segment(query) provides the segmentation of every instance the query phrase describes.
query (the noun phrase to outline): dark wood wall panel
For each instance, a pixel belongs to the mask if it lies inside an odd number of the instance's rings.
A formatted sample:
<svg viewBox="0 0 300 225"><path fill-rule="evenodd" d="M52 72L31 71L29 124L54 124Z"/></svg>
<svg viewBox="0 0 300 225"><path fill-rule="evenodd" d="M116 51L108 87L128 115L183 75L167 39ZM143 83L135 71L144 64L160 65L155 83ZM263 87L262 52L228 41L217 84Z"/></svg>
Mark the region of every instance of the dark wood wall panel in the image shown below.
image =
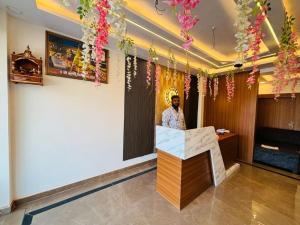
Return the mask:
<svg viewBox="0 0 300 225"><path fill-rule="evenodd" d="M295 130L296 130L300 131L300 93L296 95L296 100L295 115Z"/></svg>
<svg viewBox="0 0 300 225"><path fill-rule="evenodd" d="M243 72L235 75L235 96L231 102L227 102L226 85L226 81L225 76L219 78L219 94L215 102L214 102L212 97L205 97L204 118L204 126L214 126L216 129L221 128L225 128L230 130L238 135L239 150L238 154L238 158L243 161L251 163L252 162L256 115L256 111L258 88L258 84L254 85L250 91L247 86L246 81L248 77L248 72Z"/></svg>
<svg viewBox="0 0 300 225"><path fill-rule="evenodd" d="M290 94L286 94L279 97L276 102L273 95L263 95L259 96L258 100L257 113L257 127L267 127L284 129L295 130L300 130L299 128L300 112L300 108L299 104L300 94L296 94L296 99L291 98Z"/></svg>
<svg viewBox="0 0 300 225"><path fill-rule="evenodd" d="M146 60L138 59L137 75L135 79L132 78L132 88L129 92L127 89L127 78L125 77L126 86L125 91L125 105L124 130L123 153L123 159L126 160L134 158L153 153L154 149L154 140L155 118L155 100L154 81L150 87L146 88L146 70ZM152 82L154 75L154 64L152 67Z"/></svg>
<svg viewBox="0 0 300 225"><path fill-rule="evenodd" d="M195 76L191 76L191 83L190 85L191 87L188 100L185 95L184 106L184 112L186 123L187 130L188 129L192 129L197 128L198 110L198 100L199 96L198 91L198 87L197 82L198 84L197 77Z"/></svg>

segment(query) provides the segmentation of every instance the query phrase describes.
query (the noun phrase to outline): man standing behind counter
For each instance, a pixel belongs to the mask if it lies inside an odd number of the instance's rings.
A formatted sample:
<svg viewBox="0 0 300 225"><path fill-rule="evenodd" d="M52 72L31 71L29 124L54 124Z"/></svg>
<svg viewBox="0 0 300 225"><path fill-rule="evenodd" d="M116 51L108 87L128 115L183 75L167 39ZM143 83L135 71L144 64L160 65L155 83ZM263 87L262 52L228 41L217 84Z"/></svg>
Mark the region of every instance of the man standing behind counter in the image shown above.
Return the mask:
<svg viewBox="0 0 300 225"><path fill-rule="evenodd" d="M186 126L183 112L179 106L180 104L180 97L177 95L171 96L172 106L165 110L162 114L162 126L163 126L175 129L185 130L186 128Z"/></svg>

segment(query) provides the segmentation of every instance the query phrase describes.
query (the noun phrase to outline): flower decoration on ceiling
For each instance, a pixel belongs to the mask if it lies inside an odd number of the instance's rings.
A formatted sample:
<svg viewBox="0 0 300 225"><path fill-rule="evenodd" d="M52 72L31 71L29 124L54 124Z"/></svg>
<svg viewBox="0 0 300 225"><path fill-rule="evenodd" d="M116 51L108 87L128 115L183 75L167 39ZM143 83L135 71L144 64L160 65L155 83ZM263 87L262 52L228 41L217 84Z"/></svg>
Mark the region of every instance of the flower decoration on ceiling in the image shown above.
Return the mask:
<svg viewBox="0 0 300 225"><path fill-rule="evenodd" d="M208 81L208 71L204 71L201 69L199 69L197 75L198 93L201 93L202 90L202 96L206 97L205 96L207 95L207 91L208 85L207 87Z"/></svg>
<svg viewBox="0 0 300 225"><path fill-rule="evenodd" d="M210 77L208 77L208 82L209 96L211 97L213 95L212 84L212 78Z"/></svg>
<svg viewBox="0 0 300 225"><path fill-rule="evenodd" d="M125 38L126 28L126 23L125 14L123 8L125 4L125 0L80 0L77 8L77 12L79 16L82 21L82 27L83 35L82 39L83 43L82 57L82 61L83 77L85 77L86 72L87 68L91 61L94 61L96 64L96 75L95 82L100 85L101 75L101 63L104 56L104 48L108 43L108 38L109 34L116 38L120 42ZM70 6L72 0L62 0L65 6ZM136 66L134 66L135 70L136 72Z"/></svg>
<svg viewBox="0 0 300 225"><path fill-rule="evenodd" d="M169 80L171 76L170 71L170 67L173 63L174 72L175 74L176 66L176 60L174 54L171 49L171 47L168 52L167 68L166 79L167 80ZM174 77L175 79L175 76Z"/></svg>
<svg viewBox="0 0 300 225"><path fill-rule="evenodd" d="M126 69L127 87L129 91L132 87L131 85L132 77L132 62L131 56L129 56L130 53L133 48L134 53L133 62L133 69L134 77L136 77L137 71L137 50L135 46L134 45L134 40L128 37L123 37L125 38L118 42L118 48L122 51L124 52L126 60Z"/></svg>
<svg viewBox="0 0 300 225"><path fill-rule="evenodd" d="M147 71L146 70L147 74L146 81L147 88L151 86L151 69L152 61L150 57L148 56L146 67Z"/></svg>
<svg viewBox="0 0 300 225"><path fill-rule="evenodd" d="M242 64L244 63L247 56L247 52L249 48L249 43L251 39L251 35L248 31L249 26L251 25L250 21L250 17L252 13L252 8L250 7L250 3L254 1L252 0L238 0L237 3L237 8L238 16L235 25L237 28L237 32L235 35L236 41L236 45L235 50L238 54L238 61Z"/></svg>
<svg viewBox="0 0 300 225"><path fill-rule="evenodd" d="M228 72L230 73L226 74L226 84L227 100L229 102L231 102L232 98L233 100L235 88L234 77L234 73L232 72Z"/></svg>
<svg viewBox="0 0 300 225"><path fill-rule="evenodd" d="M257 62L259 58L260 49L260 45L264 36L263 32L262 31L262 26L264 22L267 17L267 13L271 10L270 5L270 0L257 0L255 6L253 10L253 14L255 15L255 19L254 24L250 25L248 29L248 31L252 37L250 41L249 47L252 52L252 60L253 68L251 73L247 80L249 90L256 81L256 77L255 75L259 70L257 63Z"/></svg>
<svg viewBox="0 0 300 225"><path fill-rule="evenodd" d="M186 99L190 98L189 97L190 87L191 80L190 67L188 62L187 61L185 72L185 83L184 88Z"/></svg>
<svg viewBox="0 0 300 225"><path fill-rule="evenodd" d="M132 88L131 81L131 63L132 65L131 60L131 58L128 54L125 59L126 59L126 71L127 89L129 92Z"/></svg>
<svg viewBox="0 0 300 225"><path fill-rule="evenodd" d="M286 12L284 23L282 29L282 31L280 43L280 47L275 64L274 78L273 87L273 93L275 94L275 98L279 97L284 87L288 85L291 81L291 87L292 97L295 97L295 88L300 78L298 71L298 61L296 53L298 46L296 33L293 31L293 27L295 20L294 16L289 16Z"/></svg>
<svg viewBox="0 0 300 225"><path fill-rule="evenodd" d="M107 19L108 9L109 11L110 7L108 0L102 0L97 2L96 7L99 14L97 31L96 44L96 83L100 85L101 73L101 65L102 59L104 55L104 48L108 43L108 38L110 25L108 24Z"/></svg>
<svg viewBox="0 0 300 225"><path fill-rule="evenodd" d="M152 62L154 62L156 64L158 60L158 58L155 48L151 46L148 52L147 69L147 75L146 80L147 88L151 86L152 79L151 72Z"/></svg>
<svg viewBox="0 0 300 225"><path fill-rule="evenodd" d="M155 71L155 89L158 94L160 90L160 80L161 72L161 68L159 64L156 64Z"/></svg>
<svg viewBox="0 0 300 225"><path fill-rule="evenodd" d="M110 0L110 8L107 20L110 25L110 34L118 40L120 41L125 38L126 34L126 27L127 29L126 21L126 17L123 8L126 4L125 0Z"/></svg>
<svg viewBox="0 0 300 225"><path fill-rule="evenodd" d="M192 10L197 7L200 2L200 0L166 0L165 3L172 7L178 8L180 7L179 11L176 12L176 15L181 27L181 36L184 38L185 42L182 47L187 50L189 49L193 41L192 37L189 33L192 28L198 23L199 19L195 16L192 15Z"/></svg>
<svg viewBox="0 0 300 225"><path fill-rule="evenodd" d="M215 101L219 91L218 92L219 88L219 80L217 76L213 78L213 90L214 88L213 93L213 100Z"/></svg>
<svg viewBox="0 0 300 225"><path fill-rule="evenodd" d="M85 78L87 69L91 61L95 61L96 59L96 48L97 26L98 14L95 9L95 5L93 1L89 1L85 0L87 1L82 1L78 7L77 8L77 13L79 14L80 18L82 21L82 28L83 34L82 38L83 44L82 49L83 47L82 54L82 65L83 75L82 73L83 78Z"/></svg>

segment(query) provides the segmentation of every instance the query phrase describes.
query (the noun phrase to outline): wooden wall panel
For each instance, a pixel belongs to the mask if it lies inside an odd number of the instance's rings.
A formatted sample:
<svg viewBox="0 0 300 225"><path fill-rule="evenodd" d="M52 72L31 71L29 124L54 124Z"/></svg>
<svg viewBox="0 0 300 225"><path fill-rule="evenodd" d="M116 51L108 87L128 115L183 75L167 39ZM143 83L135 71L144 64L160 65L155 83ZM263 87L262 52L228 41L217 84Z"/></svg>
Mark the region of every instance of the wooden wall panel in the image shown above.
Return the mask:
<svg viewBox="0 0 300 225"><path fill-rule="evenodd" d="M296 95L296 100L295 115L295 130L300 131L300 93Z"/></svg>
<svg viewBox="0 0 300 225"><path fill-rule="evenodd" d="M167 67L163 66L161 66L160 87L160 92L156 94L156 98L155 102L156 106L155 119L155 124L160 125L161 125L162 121L162 112L170 106L166 104L165 99L166 91L170 88L174 87L178 90L181 101L180 104L181 109L184 109L184 73L179 71L177 71L177 82L175 82L175 78L173 74L175 72L172 70L170 70L170 75L168 79L167 72Z"/></svg>
<svg viewBox="0 0 300 225"><path fill-rule="evenodd" d="M197 128L198 110L198 100L199 96L198 89L198 80L196 76L191 76L191 87L188 99L185 99L184 104L184 112L185 116L186 124L187 129L192 129Z"/></svg>
<svg viewBox="0 0 300 225"><path fill-rule="evenodd" d="M230 130L235 133L239 135L239 149L238 158L243 161L252 163L254 138L256 115L257 96L258 90L258 84L254 85L250 91L247 86L246 81L248 77L248 72L243 72L235 75L235 95L232 101L228 102L226 98L227 97L226 90L226 81L224 76L219 78L219 94L215 102L214 102L212 97L205 97L204 118L204 126L214 126L216 129L221 128L225 128Z"/></svg>
<svg viewBox="0 0 300 225"><path fill-rule="evenodd" d="M295 130L300 130L299 126L300 112L300 108L299 104L300 94L296 94L296 99L291 98L290 94L287 94L280 96L276 102L273 95L260 95L258 99L257 114L257 127L267 127L284 129Z"/></svg>
<svg viewBox="0 0 300 225"><path fill-rule="evenodd" d="M154 84L152 81L152 85L146 89L146 60L138 59L137 75L135 79L132 79L132 88L129 92L125 87L125 104L124 127L123 159L126 160L138 157L152 153L154 150L154 140L155 118L155 97ZM154 77L154 64L152 67L152 77ZM125 82L127 82L127 78L125 78Z"/></svg>

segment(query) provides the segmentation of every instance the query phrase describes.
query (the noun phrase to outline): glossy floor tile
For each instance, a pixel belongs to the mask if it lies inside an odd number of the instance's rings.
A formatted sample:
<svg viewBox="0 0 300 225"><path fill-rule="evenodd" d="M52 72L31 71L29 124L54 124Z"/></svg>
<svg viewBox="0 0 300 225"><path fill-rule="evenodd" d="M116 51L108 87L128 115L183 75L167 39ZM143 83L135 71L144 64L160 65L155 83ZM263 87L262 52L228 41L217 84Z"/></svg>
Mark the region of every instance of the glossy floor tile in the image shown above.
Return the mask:
<svg viewBox="0 0 300 225"><path fill-rule="evenodd" d="M197 225L195 224L214 225L293 225L300 224L300 182L296 180L258 168L253 167L246 165L242 165L239 171L234 174L219 186L217 188L211 187L181 211L178 210L161 197L155 190L155 179L156 171L153 171L74 201L69 203L34 216L32 223L34 225L66 225L70 224L79 225L159 225ZM0 225L13 225L17 224L13 219L7 220L0 218ZM22 210L16 213L22 214ZM9 218L13 218L14 212ZM39 206L44 205L39 202ZM30 208L37 208L36 204L35 206Z"/></svg>

